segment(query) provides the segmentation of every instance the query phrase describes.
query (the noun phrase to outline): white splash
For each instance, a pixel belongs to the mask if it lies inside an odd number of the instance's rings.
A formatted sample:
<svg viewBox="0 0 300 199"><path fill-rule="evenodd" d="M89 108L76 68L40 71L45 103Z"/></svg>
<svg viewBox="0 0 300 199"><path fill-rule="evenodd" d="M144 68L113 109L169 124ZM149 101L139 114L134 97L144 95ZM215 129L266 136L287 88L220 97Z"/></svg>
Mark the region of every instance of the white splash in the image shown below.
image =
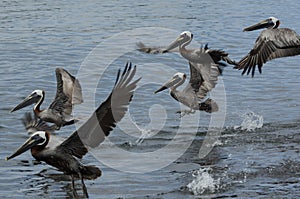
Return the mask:
<svg viewBox="0 0 300 199"><path fill-rule="evenodd" d="M263 124L263 117L259 115L258 115L251 111L247 111L246 113L241 114L241 117L243 120L240 126L235 127L235 129L239 129L243 130L252 131L259 128L262 128Z"/></svg>
<svg viewBox="0 0 300 199"><path fill-rule="evenodd" d="M214 193L221 187L220 182L220 178L216 179L213 178L212 174L209 173L213 170L210 168L205 168L201 169L201 168L198 170L193 172L192 175L194 179L187 185L187 187L191 193L192 192L195 195L200 195L204 193L205 192Z"/></svg>

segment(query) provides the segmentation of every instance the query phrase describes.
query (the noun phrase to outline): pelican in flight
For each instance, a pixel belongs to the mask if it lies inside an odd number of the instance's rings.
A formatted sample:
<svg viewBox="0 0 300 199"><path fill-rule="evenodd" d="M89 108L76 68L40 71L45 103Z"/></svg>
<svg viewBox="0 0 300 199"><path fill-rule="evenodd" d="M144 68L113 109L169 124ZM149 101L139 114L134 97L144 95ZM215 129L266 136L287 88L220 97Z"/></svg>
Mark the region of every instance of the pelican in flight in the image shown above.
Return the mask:
<svg viewBox="0 0 300 199"><path fill-rule="evenodd" d="M252 77L254 77L255 71L256 66L258 66L258 71L262 74L262 67L264 63L273 59L284 57L299 55L300 53L300 36L293 30L286 28L278 28L281 22L277 18L273 17L269 18L249 27L245 28L244 31L251 31L264 28L268 28L265 30L263 30L257 39L253 48L245 57L240 60L235 68L239 69L243 69L242 75L246 73L248 76L251 71Z"/></svg>
<svg viewBox="0 0 300 199"><path fill-rule="evenodd" d="M141 43L137 43L138 49L143 52L155 54L156 53L161 53L174 52L178 46L179 47L179 51L182 56L189 61L190 71L190 75L191 75L189 83L186 88L181 91L177 91L176 88L182 84L183 84L186 78L186 75L182 73L176 73L171 80L166 83L158 90L155 93L159 92L165 89L169 88L171 96L178 101L192 109L186 113L194 112L192 110L200 110L208 112L214 112L218 110L218 106L212 99L208 99L203 102L198 102L204 99L208 92L209 92L217 85L218 76L222 74L223 67L227 65L227 64L236 65L236 62L230 59L225 51L219 50L215 50L208 48L208 44L203 47L195 49L186 49L186 46L190 44L193 38L193 34L188 31L184 31L167 47L163 48L155 47L148 47Z"/></svg>
<svg viewBox="0 0 300 199"><path fill-rule="evenodd" d="M186 114L193 113L197 110L204 111L210 113L218 111L218 106L216 102L211 99L207 99L203 102L200 102L207 94L217 83L218 77L222 72L221 68L218 68L218 65L213 65L210 72L210 80L209 84L214 86L208 90L206 85L203 85L206 83L203 78L201 74L190 64L190 78L189 82L183 90L180 91L176 88L184 83L187 77L185 73L181 73L179 72L175 74L172 78L163 85L156 91L154 93L160 92L166 89L170 89L170 94L173 98L191 109L188 111L178 112L183 116Z"/></svg>
<svg viewBox="0 0 300 199"><path fill-rule="evenodd" d="M41 110L40 107L44 100L45 96L45 91L41 90L35 90L19 104L10 111L13 112L23 108L32 104L35 104L33 110L36 116L37 116L44 121L56 124L56 129L61 129L59 128L63 126L72 124L76 122L76 121L71 114L72 112L73 105L83 103L81 88L79 81L77 79L64 69L60 68L56 68L57 88L56 95L54 100L47 109Z"/></svg>
<svg viewBox="0 0 300 199"><path fill-rule="evenodd" d="M207 44L203 48L193 49L186 49L186 46L190 44L193 38L193 34L188 31L183 31L176 40L171 43L163 52L167 52L175 48L179 47L179 51L182 56L189 61L190 68L192 67L198 71L197 73L201 76L201 86L202 90L206 92L196 92L199 98L203 100L203 93L207 94L206 93L212 90L215 86L217 82L217 78L222 72L222 67L227 65L221 61L223 61L229 64L236 65L236 62L230 59L225 51L209 49ZM218 73L217 74L216 69L218 69Z"/></svg>
<svg viewBox="0 0 300 199"><path fill-rule="evenodd" d="M89 119L66 139L61 143L53 143L51 134L46 131L38 131L31 135L28 140L11 155L5 158L7 160L11 159L30 149L32 155L36 160L45 162L50 165L55 167L66 174L71 176L72 182L72 186L74 198L78 198L78 197L75 187L75 177L79 177L85 197L88 197L87 189L84 183L84 179L95 179L101 176L101 170L95 166L87 166L82 164L78 159L81 159L88 151L88 147L97 147L113 129L120 120L122 119L126 112L129 104L132 99L134 91L140 78L133 81L136 71L136 67L131 67L131 63L127 64L122 74L118 70L118 73L115 84L108 98L97 108Z"/></svg>
<svg viewBox="0 0 300 199"><path fill-rule="evenodd" d="M202 66L198 65L200 64L212 64L210 63L220 64L220 61L225 61L227 64L236 65L237 63L229 58L228 53L224 52L226 51L209 49L207 44L203 47L195 49L186 49L186 46L190 44L193 38L193 34L192 33L188 31L184 31L177 37L175 41L174 41L167 47L147 47L144 43L140 42L137 43L138 50L139 50L146 53L155 54L160 53L177 52L177 47L179 47L179 51L182 56L186 59L199 71Z"/></svg>

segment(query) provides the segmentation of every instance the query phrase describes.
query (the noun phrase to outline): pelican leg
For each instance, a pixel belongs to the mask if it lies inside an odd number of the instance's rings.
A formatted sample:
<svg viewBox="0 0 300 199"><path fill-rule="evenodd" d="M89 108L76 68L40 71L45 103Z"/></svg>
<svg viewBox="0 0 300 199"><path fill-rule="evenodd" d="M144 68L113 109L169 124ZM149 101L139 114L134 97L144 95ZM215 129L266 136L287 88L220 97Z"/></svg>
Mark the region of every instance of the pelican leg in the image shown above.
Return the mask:
<svg viewBox="0 0 300 199"><path fill-rule="evenodd" d="M72 190L74 198L78 198L78 196L75 186L75 182L74 177L75 176L71 175L72 181Z"/></svg>
<svg viewBox="0 0 300 199"><path fill-rule="evenodd" d="M87 199L88 198L89 198L86 186L85 185L82 174L79 172L78 175L79 173L79 177L81 180L83 192Z"/></svg>

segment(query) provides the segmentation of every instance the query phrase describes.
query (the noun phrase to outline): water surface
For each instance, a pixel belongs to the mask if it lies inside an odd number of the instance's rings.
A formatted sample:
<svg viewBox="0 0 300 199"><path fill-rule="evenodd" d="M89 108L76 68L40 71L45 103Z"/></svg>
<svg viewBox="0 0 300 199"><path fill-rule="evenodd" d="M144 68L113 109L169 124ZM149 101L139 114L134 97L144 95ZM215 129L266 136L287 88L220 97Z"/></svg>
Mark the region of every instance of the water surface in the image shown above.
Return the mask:
<svg viewBox="0 0 300 199"><path fill-rule="evenodd" d="M240 76L240 72L227 67L221 79L226 95L225 105L222 110L226 110L225 123L212 151L204 158L199 158L198 153L207 132L211 115L201 112L199 121L196 115L187 116L188 123L183 129L176 111L181 107L165 92L155 96L152 92L159 87L158 82L164 83L175 71L188 72L187 62L176 54L164 55L146 55L134 50L136 42L140 40L153 45L165 45L176 37L177 33L188 30L194 33L193 45L209 43L210 48L226 50L233 59L239 60L250 50L260 31L242 32L243 28L271 16L279 18L283 27L289 27L300 33L299 16L299 6L293 0L272 2L250 1L191 1L187 2L141 1L83 1L61 1L57 2L49 1L2 1L0 11L0 30L1 104L0 111L1 167L0 198L72 198L70 179L55 169L43 163L36 162L28 152L8 162L3 159L12 152L28 137L20 120L26 110L30 112L30 108L11 114L9 110L35 89L45 89L46 97L43 107L49 105L55 94L56 85L54 71L56 67L64 67L73 74L82 75L84 83L96 84L97 88L85 86L85 101L93 100L90 107L84 105L82 119L105 99L112 87L116 76L117 69L123 66L127 61L131 61L138 66L138 76L143 76L147 80L152 77L153 82L143 82L136 92L129 111L130 117L138 127L129 125L126 121L111 134L110 141L120 148L130 152L145 154L162 148L175 139L190 139L191 143L187 150L167 166L144 173L133 173L121 171L99 161L90 154L83 158L83 163L99 166L103 171L103 176L93 181L85 180L91 198L296 198L300 196L299 131L300 124L299 57L291 57L269 61L263 68L263 74L257 74L254 79ZM137 30L135 36L127 39L133 42L131 51L118 57L111 63L104 63L106 57L116 52L105 51L105 55L100 53L98 60L94 64L105 70L99 81L95 83L91 80L99 77L95 66L86 73L79 73L94 48L127 31ZM141 130L154 132L152 136L146 138L141 142L136 142ZM102 154L117 162L120 157L111 155L109 148L104 144ZM74 126L63 128L58 134L65 137L75 130ZM119 48L124 39L119 40L107 48ZM144 33L140 29L150 27L158 30ZM182 146L174 144L171 149L176 152ZM172 69L161 67L158 63L166 65ZM179 128L182 137L176 138ZM78 183L78 193L82 194ZM164 121L163 125L158 121Z"/></svg>

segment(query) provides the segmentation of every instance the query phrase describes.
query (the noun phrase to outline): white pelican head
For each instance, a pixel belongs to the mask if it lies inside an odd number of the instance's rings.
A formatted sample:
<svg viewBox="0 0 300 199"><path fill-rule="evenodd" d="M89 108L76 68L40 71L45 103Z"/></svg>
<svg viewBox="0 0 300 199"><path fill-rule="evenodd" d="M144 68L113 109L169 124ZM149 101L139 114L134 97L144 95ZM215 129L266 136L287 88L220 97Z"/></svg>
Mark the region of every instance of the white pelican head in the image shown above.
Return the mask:
<svg viewBox="0 0 300 199"><path fill-rule="evenodd" d="M280 22L277 18L273 17L269 17L269 18L262 21L258 23L248 27L243 30L244 31L251 31L260 29L264 28L273 29L278 28L279 24L280 26Z"/></svg>

